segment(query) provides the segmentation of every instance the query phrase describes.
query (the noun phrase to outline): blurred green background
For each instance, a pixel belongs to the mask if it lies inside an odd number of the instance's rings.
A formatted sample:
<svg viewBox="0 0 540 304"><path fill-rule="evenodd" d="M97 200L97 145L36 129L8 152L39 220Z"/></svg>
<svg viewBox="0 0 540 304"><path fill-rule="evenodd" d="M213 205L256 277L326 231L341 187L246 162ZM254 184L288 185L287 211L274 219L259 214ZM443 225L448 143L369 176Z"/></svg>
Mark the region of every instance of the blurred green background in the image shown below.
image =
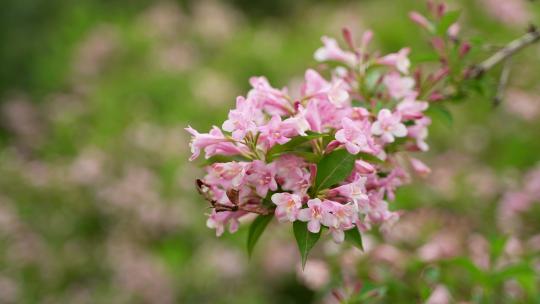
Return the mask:
<svg viewBox="0 0 540 304"><path fill-rule="evenodd" d="M197 1L3 0L0 12L0 303L333 303L329 291L344 284L345 277L387 288L382 303L422 303L441 285L455 301L487 303L490 295L504 303L538 303L539 240L540 207L526 213L524 229L507 231L497 211L504 193L520 187L525 173L540 161L540 48L534 46L514 59L511 79L503 104L493 110L489 95L472 95L467 101L450 105L454 121L436 120L430 131L431 152L421 157L433 170L432 176L402 188L392 208L404 210L403 219L390 234L373 233L365 237L368 249L365 254L345 246L340 250L327 239L315 248L308 276L298 272L298 258L293 238L285 225L271 225L250 261L245 251L246 225L236 234L216 238L213 231L205 227L207 204L195 194L194 181L203 171L189 161L189 138L183 128L189 124L203 132L224 120L237 95L246 94L250 75L266 75L274 86L298 86L307 67L317 67L312 55L324 34L339 37L341 28L348 25L357 38L368 28L376 33L374 46L388 53L410 45L414 56L429 51L425 36L406 16L411 9L425 11L424 1L367 0L361 1L287 1L207 0ZM479 52L482 59L490 50L522 34L529 22L540 23L540 4L536 1L464 0L450 2L452 9L462 9L463 37L476 41L479 37L492 45ZM516 241L521 249L511 270L497 275L496 259ZM478 261L478 252L488 252L488 267Z"/></svg>

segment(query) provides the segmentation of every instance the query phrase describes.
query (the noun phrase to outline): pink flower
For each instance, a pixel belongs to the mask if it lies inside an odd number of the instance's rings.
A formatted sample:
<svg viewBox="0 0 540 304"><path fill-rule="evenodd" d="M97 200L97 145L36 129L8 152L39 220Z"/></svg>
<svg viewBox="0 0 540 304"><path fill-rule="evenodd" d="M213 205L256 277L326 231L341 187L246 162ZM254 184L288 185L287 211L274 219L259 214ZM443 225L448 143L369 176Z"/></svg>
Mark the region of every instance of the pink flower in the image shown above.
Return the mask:
<svg viewBox="0 0 540 304"><path fill-rule="evenodd" d="M193 136L190 142L190 144L192 155L189 160L191 161L197 158L200 154L201 150L205 150L205 157L208 158L212 156L217 154L228 155L237 155L242 153L241 149L232 143L225 137L220 129L214 126L209 133L200 133L194 129L190 127L184 129L187 131Z"/></svg>
<svg viewBox="0 0 540 304"><path fill-rule="evenodd" d="M259 127L260 135L260 140L265 143L266 147L270 148L276 144L283 144L289 141L291 139L284 136L284 129L282 125L281 117L278 115L274 115L266 125Z"/></svg>
<svg viewBox="0 0 540 304"><path fill-rule="evenodd" d="M296 135L307 136L306 131L311 130L310 124L307 119L308 111L301 106L298 106L297 114L284 120L282 124L282 127L289 132L292 136Z"/></svg>
<svg viewBox="0 0 540 304"><path fill-rule="evenodd" d="M343 197L356 204L362 201L367 201L368 197L366 193L365 185L366 177L359 177L351 183L345 184L329 190L328 195L331 196L336 196Z"/></svg>
<svg viewBox="0 0 540 304"><path fill-rule="evenodd" d="M277 190L277 184L275 180L276 169L274 163L266 164L262 161L258 160L254 160L251 164L250 168L247 171L247 179L251 185L255 186L256 192L259 196L265 198L269 190L273 191Z"/></svg>
<svg viewBox="0 0 540 304"><path fill-rule="evenodd" d="M378 113L377 121L372 124L371 130L372 134L380 136L383 141L387 143L394 142L395 138L393 137L405 137L407 134L407 129L404 124L401 123L401 116L399 112L392 113L387 109L383 109Z"/></svg>
<svg viewBox="0 0 540 304"><path fill-rule="evenodd" d="M399 112L404 120L417 119L421 118L425 115L423 113L428 107L428 102L422 101L417 101L412 98L407 98L398 104L396 108L397 112Z"/></svg>
<svg viewBox="0 0 540 304"><path fill-rule="evenodd" d="M372 149L370 145L371 140L369 130L366 126L370 123L366 121L359 122L352 120L348 118L342 118L342 129L336 132L335 136L336 140L345 145L345 147L349 153L353 154L357 154L361 151L367 151L371 153Z"/></svg>
<svg viewBox="0 0 540 304"><path fill-rule="evenodd" d="M246 168L248 167L248 163L243 162L239 162L233 161L234 162L222 163L215 163L207 167L208 174L205 176L204 180L207 184L212 185L219 185L226 189L231 188L239 188L243 184L246 173Z"/></svg>
<svg viewBox="0 0 540 304"><path fill-rule="evenodd" d="M452 24L448 29L447 33L450 37L456 39L459 34L460 30L460 26L459 23L455 22L457 23Z"/></svg>
<svg viewBox="0 0 540 304"><path fill-rule="evenodd" d="M265 110L268 114L273 115L285 115L289 114L293 111L292 106L289 102L286 94L283 90L279 90L271 86L268 81L265 77L251 77L250 80L250 84L252 85L253 89L249 91L247 98L248 99L252 100Z"/></svg>
<svg viewBox="0 0 540 304"><path fill-rule="evenodd" d="M311 175L303 158L290 154L280 156L274 163L277 171L276 178L282 189L288 191L292 191L298 194L305 192L310 186L310 179Z"/></svg>
<svg viewBox="0 0 540 304"><path fill-rule="evenodd" d="M375 172L375 167L371 164L365 161L361 160L356 160L355 163L355 169L357 173L362 174L371 174Z"/></svg>
<svg viewBox="0 0 540 304"><path fill-rule="evenodd" d="M449 291L448 290L444 285L437 285L429 297L426 301L426 304L446 304L450 303L452 298Z"/></svg>
<svg viewBox="0 0 540 304"><path fill-rule="evenodd" d="M334 218L328 226L330 229L333 238L336 243L342 243L344 240L344 231L353 228L358 219L358 209L356 204L350 203L343 205L333 201L327 200L323 203L327 205L328 210L331 210L332 214Z"/></svg>
<svg viewBox="0 0 540 304"><path fill-rule="evenodd" d="M416 139L416 145L419 150L424 151L429 150L429 146L425 141L428 135L428 127L431 123L431 119L427 117L423 117L423 118L415 121L415 125L411 126L407 128L407 135L412 138Z"/></svg>
<svg viewBox="0 0 540 304"><path fill-rule="evenodd" d="M255 134L257 131L257 125L261 123L264 119L262 112L252 100L239 96L237 98L236 109L230 111L228 118L222 125L223 130L231 132L234 139L240 140L244 138L246 134L251 133Z"/></svg>
<svg viewBox="0 0 540 304"><path fill-rule="evenodd" d="M317 233L320 231L320 227L321 223L327 226L335 226L335 219L328 209L328 206L323 204L320 199L316 198L308 201L308 208L302 209L298 212L298 219L301 221L308 222L308 230L313 233Z"/></svg>
<svg viewBox="0 0 540 304"><path fill-rule="evenodd" d="M399 71L404 74L408 74L410 66L410 60L408 59L408 55L410 52L410 48L403 48L397 53L389 54L379 59L376 61L380 64L391 66L395 68Z"/></svg>
<svg viewBox="0 0 540 304"><path fill-rule="evenodd" d="M383 82L392 98L399 100L403 98L411 96L415 96L417 93L413 90L415 83L414 79L410 77L403 77L396 73L390 73L385 76Z"/></svg>
<svg viewBox="0 0 540 304"><path fill-rule="evenodd" d="M409 13L409 16L411 20L424 28L430 31L434 30L433 29L433 26L430 21L428 21L426 17L419 13L414 11L413 11Z"/></svg>
<svg viewBox="0 0 540 304"><path fill-rule="evenodd" d="M235 216L235 212L224 211L222 212L217 212L213 209L211 214L210 214L206 224L208 228L216 229L216 236L220 236L224 233L225 227L228 223L229 227L229 232L232 233L236 232L238 230L239 224L237 217Z"/></svg>
<svg viewBox="0 0 540 304"><path fill-rule="evenodd" d="M324 45L324 46L320 48L315 52L314 56L315 60L320 61L320 62L333 60L334 61L339 61L344 63L352 67L356 65L358 62L357 58L355 54L351 52L347 52L342 50L335 39L324 36L321 39Z"/></svg>
<svg viewBox="0 0 540 304"><path fill-rule="evenodd" d="M430 174L431 173L431 169L425 164L421 161L415 158L410 158L410 162L413 169L415 173L422 177L424 177Z"/></svg>
<svg viewBox="0 0 540 304"><path fill-rule="evenodd" d="M302 88L302 95L307 97L312 98L320 99L329 101L337 107L342 107L348 102L349 98L349 94L347 90L346 84L343 80L339 79L332 82L327 81L318 73L312 69L308 69L305 74L305 82Z"/></svg>
<svg viewBox="0 0 540 304"><path fill-rule="evenodd" d="M279 222L284 222L288 221L293 222L297 219L298 212L302 205L301 198L299 195L287 193L274 193L271 198L272 202L278 207L275 210L275 215Z"/></svg>

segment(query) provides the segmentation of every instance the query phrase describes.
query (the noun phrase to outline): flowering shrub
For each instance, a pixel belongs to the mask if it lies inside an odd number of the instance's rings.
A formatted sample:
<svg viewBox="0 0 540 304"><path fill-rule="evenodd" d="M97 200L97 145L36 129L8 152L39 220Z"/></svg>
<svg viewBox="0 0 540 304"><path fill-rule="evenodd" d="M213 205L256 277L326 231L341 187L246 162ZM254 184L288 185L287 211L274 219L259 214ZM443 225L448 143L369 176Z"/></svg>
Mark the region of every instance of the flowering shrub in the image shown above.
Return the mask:
<svg viewBox="0 0 540 304"><path fill-rule="evenodd" d="M409 181L411 172L424 176L431 170L411 154L427 151L429 147L426 141L431 118L448 115L441 102L463 96L472 86L471 79L477 78L494 65L471 66L466 60L472 45L459 39L458 12L448 11L443 4L436 5L429 2L430 18L414 12L409 17L428 33L434 53L411 64L410 47L385 55L370 51L371 31L365 32L357 44L348 28L343 30L344 46L340 46L334 38L322 37L323 46L314 53L315 60L324 63L321 70L308 69L304 75L304 82L298 93L285 88L274 88L265 77L250 78L251 89L246 96L240 96L221 127L213 126L209 133L200 133L191 127L185 128L193 136L191 141L192 161L204 153L206 160L206 176L196 181L199 190L213 207L206 226L215 229L218 236L224 233L226 227L232 233L238 229L240 218L254 214L258 215L251 225L248 237L248 249L249 253L274 215L280 223L291 223L304 263L310 250L319 239L323 230L328 230L336 243L347 241L362 249L361 233L377 225L384 229L399 219L399 212L389 210L389 202L394 201L396 189ZM435 64L422 64L427 59Z"/></svg>

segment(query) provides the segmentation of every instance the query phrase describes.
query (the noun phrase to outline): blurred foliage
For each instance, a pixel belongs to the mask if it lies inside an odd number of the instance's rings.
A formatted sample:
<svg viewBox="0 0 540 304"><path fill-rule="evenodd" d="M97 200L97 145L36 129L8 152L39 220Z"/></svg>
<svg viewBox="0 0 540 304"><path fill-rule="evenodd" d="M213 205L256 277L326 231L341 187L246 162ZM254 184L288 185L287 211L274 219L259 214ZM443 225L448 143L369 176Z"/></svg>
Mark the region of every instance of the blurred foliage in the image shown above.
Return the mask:
<svg viewBox="0 0 540 304"><path fill-rule="evenodd" d="M291 233L271 223L259 242L250 262L245 251L247 224L236 234L216 239L213 232L205 227L206 204L197 196L192 182L200 169L187 162L189 138L182 128L189 124L204 131L217 121L222 121L237 95L245 93L251 75L266 75L275 87L298 83L306 67L317 67L312 56L323 34L338 36L342 26L349 26L358 38L364 29L374 29L376 45L383 51L395 51L406 45L413 47L413 54L427 54L427 42L407 16L409 9L423 10L423 1L368 0L364 1L178 1L4 0L0 12L0 290L0 303L304 303L325 301L331 289L344 285L341 275L352 271L367 290L384 288L381 303L416 303L426 300L437 285L444 284L455 300L477 303L534 303L538 298L538 251L528 251L508 267L493 267L507 236L497 225L497 205L504 192L514 186L525 171L540 160L539 66L538 47L516 56L507 98L499 108L493 109L489 97L476 94L459 103L447 105L454 119L450 125L443 117L433 123L429 140L432 150L424 159L433 169L433 175L401 190L392 208L405 210L403 226L411 219L423 223L414 242L401 242L375 230L369 237L371 251L362 255L354 247L343 251L356 257L356 265L340 271L344 256L337 254L331 242L318 244L312 254L315 260L329 256L332 275L324 287L314 288L297 273L299 261ZM487 0L469 1L452 1L452 7L461 9L465 36L483 43L502 44L521 34L526 23L519 15L514 23L486 9ZM417 257L422 247L440 234L456 232L464 239L481 235L493 253L490 267L479 268L464 250L448 259L430 261ZM539 207L527 214L525 234L513 236L524 242L539 232ZM531 2L525 8L530 20L539 20L539 4ZM508 292L508 279L518 281L517 296ZM389 258L381 258L385 242L394 248ZM479 59L492 52L477 47ZM362 291L362 301L372 296Z"/></svg>

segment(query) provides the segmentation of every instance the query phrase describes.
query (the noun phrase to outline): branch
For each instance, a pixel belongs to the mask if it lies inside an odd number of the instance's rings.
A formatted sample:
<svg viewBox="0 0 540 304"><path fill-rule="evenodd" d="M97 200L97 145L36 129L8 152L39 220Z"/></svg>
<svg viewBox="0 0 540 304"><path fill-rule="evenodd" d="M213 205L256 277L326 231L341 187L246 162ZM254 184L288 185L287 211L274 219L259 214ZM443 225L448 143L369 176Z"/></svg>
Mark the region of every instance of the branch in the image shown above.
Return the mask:
<svg viewBox="0 0 540 304"><path fill-rule="evenodd" d="M512 41L493 55L479 64L473 67L470 74L469 73L468 78L477 78L481 77L484 73L490 70L497 65L515 54L521 50L539 41L540 41L540 31L536 27L532 26L527 33L516 40Z"/></svg>

